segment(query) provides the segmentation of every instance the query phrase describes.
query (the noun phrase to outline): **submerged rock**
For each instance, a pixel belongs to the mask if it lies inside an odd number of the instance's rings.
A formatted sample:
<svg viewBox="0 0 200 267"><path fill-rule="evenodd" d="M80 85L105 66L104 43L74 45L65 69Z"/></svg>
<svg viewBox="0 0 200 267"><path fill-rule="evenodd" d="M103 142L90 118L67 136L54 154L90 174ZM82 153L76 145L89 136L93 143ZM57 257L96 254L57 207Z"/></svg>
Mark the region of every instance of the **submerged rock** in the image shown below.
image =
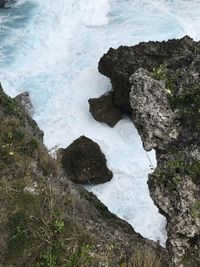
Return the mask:
<svg viewBox="0 0 200 267"><path fill-rule="evenodd" d="M120 110L113 102L113 94L111 91L111 93L100 96L102 97L97 98L93 98L89 99L90 109L90 111L93 116L97 121L107 123L110 127L114 127L122 118L122 114Z"/></svg>
<svg viewBox="0 0 200 267"><path fill-rule="evenodd" d="M84 136L82 136L76 140L67 148L61 151L62 156L61 157L61 162L64 169L67 174L68 178L72 181L76 183L84 184L88 184L92 183L94 184L98 184L110 181L113 175L111 171L107 168L105 155L101 151L99 145L88 138Z"/></svg>
<svg viewBox="0 0 200 267"><path fill-rule="evenodd" d="M26 91L16 96L15 99L25 110L31 117L33 114L33 105L32 105L29 93Z"/></svg>

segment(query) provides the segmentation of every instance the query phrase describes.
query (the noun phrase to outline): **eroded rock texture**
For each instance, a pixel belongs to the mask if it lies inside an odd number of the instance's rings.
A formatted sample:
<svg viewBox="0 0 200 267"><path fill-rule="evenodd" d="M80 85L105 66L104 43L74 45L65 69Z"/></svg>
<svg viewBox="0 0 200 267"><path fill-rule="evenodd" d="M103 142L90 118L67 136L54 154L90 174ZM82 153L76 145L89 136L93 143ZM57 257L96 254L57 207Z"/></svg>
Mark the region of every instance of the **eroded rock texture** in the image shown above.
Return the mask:
<svg viewBox="0 0 200 267"><path fill-rule="evenodd" d="M91 184L89 183L97 184L107 182L111 180L113 175L111 171L107 168L105 155L101 151L99 145L90 139L84 136L82 136L75 140L70 146L65 149L61 150L61 161L62 165L65 170L67 175L70 180L76 183L85 184Z"/></svg>
<svg viewBox="0 0 200 267"><path fill-rule="evenodd" d="M122 117L122 113L118 108L113 102L113 92L109 93L98 98L93 98L89 99L90 109L90 111L93 116L97 121L107 123L110 127L114 127L121 119Z"/></svg>
<svg viewBox="0 0 200 267"><path fill-rule="evenodd" d="M178 136L179 132L178 127L178 122L176 118L176 113L171 110L168 101L167 95L167 91L163 82L155 80L151 77L149 72L146 70L141 68L133 74L130 79L130 83L132 84L132 88L130 94L130 101L133 112L132 111L133 120L138 130L141 135L143 141L144 147L147 151L155 148L164 149L173 139L176 140Z"/></svg>
<svg viewBox="0 0 200 267"><path fill-rule="evenodd" d="M138 129L146 150L155 149L158 162L158 166L150 177L148 182L151 196L158 207L161 213L165 215L167 219L167 229L168 233L167 248L171 256L172 266L181 267L196 267L200 266L200 43L194 41L187 36L181 39L175 39L164 42L155 42L141 43L135 46L127 47L122 46L117 49L111 49L101 59L99 65L99 69L101 73L111 78L114 92L113 102L121 109L132 113L133 121Z"/></svg>
<svg viewBox="0 0 200 267"><path fill-rule="evenodd" d="M186 37L179 40L174 39L167 42L153 42L141 43L137 45L131 47L125 46L121 46L117 49L110 48L110 50L100 59L99 66L99 71L104 75L110 78L112 83L114 93L113 100L116 105L121 109L128 112L131 112L130 101L129 92L130 94L131 85L129 81L130 76L138 69L142 67L143 68L151 71L167 61L172 69L177 67L180 65L184 67L184 65L190 64L193 57L194 48L194 44L193 40L188 37ZM171 61L171 58L176 59Z"/></svg>
<svg viewBox="0 0 200 267"><path fill-rule="evenodd" d="M29 93L26 91L16 96L15 99L25 110L31 117L33 114L33 106L31 102Z"/></svg>

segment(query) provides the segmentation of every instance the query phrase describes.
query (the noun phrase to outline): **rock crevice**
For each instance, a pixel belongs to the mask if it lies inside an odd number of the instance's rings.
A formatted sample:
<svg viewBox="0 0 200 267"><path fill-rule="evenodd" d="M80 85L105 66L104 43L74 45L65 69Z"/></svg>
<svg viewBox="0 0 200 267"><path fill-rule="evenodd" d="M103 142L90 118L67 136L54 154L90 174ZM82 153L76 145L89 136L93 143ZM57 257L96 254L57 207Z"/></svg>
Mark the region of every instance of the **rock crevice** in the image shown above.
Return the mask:
<svg viewBox="0 0 200 267"><path fill-rule="evenodd" d="M99 63L99 68L100 72L110 78L113 86L113 100L116 106L131 113L133 121L141 137L146 150L155 149L158 164L153 174L149 176L149 187L151 196L160 211L167 219L167 229L168 235L167 246L171 259L172 266L179 267L200 267L200 159L200 122L199 118L200 106L200 43L193 41L190 37L186 36L181 39L175 39L163 42L155 42L141 43L135 46L129 47L122 46L117 49L110 49L101 59Z"/></svg>

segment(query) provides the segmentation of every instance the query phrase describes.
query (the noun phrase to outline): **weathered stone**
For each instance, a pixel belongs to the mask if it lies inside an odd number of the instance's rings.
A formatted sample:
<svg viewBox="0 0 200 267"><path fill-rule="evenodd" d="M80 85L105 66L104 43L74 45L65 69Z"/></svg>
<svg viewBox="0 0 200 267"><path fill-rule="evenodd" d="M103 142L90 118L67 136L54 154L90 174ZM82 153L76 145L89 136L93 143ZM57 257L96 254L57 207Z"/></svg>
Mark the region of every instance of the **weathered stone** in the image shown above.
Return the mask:
<svg viewBox="0 0 200 267"><path fill-rule="evenodd" d="M26 91L16 96L15 99L25 110L30 116L33 116L33 105L32 105L29 93Z"/></svg>
<svg viewBox="0 0 200 267"><path fill-rule="evenodd" d="M110 127L114 127L122 118L122 114L120 110L113 102L113 94L111 91L111 93L104 95L98 98L93 98L89 99L90 109L90 111L93 116L97 121L107 123Z"/></svg>
<svg viewBox="0 0 200 267"><path fill-rule="evenodd" d="M26 111L22 105L19 105L18 101L16 99L8 97L4 92L0 84L0 115L7 114L11 116L17 117L21 122L26 129L26 131L30 134L35 138L41 142L43 142L43 135L44 135L43 131L40 130L37 124Z"/></svg>
<svg viewBox="0 0 200 267"><path fill-rule="evenodd" d="M117 49L110 48L110 50L100 59L99 66L99 71L104 75L110 78L112 83L113 89L113 101L119 108L125 112L131 113L130 99L129 96L131 85L129 81L130 76L137 70L141 68L147 69L148 71L152 71L153 69L158 67L162 64L168 63L171 69L175 69L179 66L185 67L192 62L194 49L196 42L187 36L181 39L174 39L167 41L159 42L155 42L151 41L146 43L144 42L134 46L121 46Z"/></svg>
<svg viewBox="0 0 200 267"><path fill-rule="evenodd" d="M82 136L76 140L67 148L62 150L61 162L64 169L67 175L70 180L76 183L85 184L91 184L89 183L97 184L107 182L111 180L113 175L111 171L107 168L105 155L101 151L99 145L88 138L84 136Z"/></svg>
<svg viewBox="0 0 200 267"><path fill-rule="evenodd" d="M139 132L146 150L155 149L158 162L157 167L154 172L150 177L148 182L151 196L162 214L166 216L167 220L167 230L168 234L167 247L171 256L173 266L178 267L196 267L200 266L200 178L200 122L199 118L200 102L200 91L199 44L187 37L173 42L176 43L174 50L169 53L168 46L168 42L160 44L166 47L166 54L163 50L165 57L164 61L160 61L157 57L149 58L146 68L147 70L140 68L134 72L130 79L131 88L130 97L130 102L133 112L133 121ZM154 64L156 60L162 64L149 70L149 66ZM158 44L154 43L156 52ZM152 42L148 49L152 49Z"/></svg>
<svg viewBox="0 0 200 267"><path fill-rule="evenodd" d="M131 87L130 97L130 101L133 112L132 113L134 123L138 130L141 135L144 147L147 151L155 148L164 149L172 140L172 139L176 140L178 136L178 123L176 120L176 115L170 108L169 103L167 99L167 92L164 83L153 79L148 71L141 68L133 74L130 79Z"/></svg>

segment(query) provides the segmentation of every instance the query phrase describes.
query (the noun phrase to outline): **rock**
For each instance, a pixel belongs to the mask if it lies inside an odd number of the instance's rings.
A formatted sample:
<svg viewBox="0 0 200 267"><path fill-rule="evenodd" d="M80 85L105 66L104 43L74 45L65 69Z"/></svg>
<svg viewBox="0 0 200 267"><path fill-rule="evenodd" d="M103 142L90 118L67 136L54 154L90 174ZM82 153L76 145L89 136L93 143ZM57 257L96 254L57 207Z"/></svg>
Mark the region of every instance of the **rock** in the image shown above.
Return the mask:
<svg viewBox="0 0 200 267"><path fill-rule="evenodd" d="M30 116L33 116L33 106L31 102L29 93L26 91L16 96L15 99L26 111Z"/></svg>
<svg viewBox="0 0 200 267"><path fill-rule="evenodd" d="M155 80L151 78L150 74L147 70L140 68L131 76L130 80L130 84L132 84L130 95L130 104L131 102L133 120L136 127L141 135L145 150L149 151L149 150L157 148L162 149L166 148L173 139L176 140L178 136L179 131L178 126L178 121L176 121L176 115L170 108L169 103L167 97L167 90L162 82Z"/></svg>
<svg viewBox="0 0 200 267"><path fill-rule="evenodd" d="M43 131L40 130L37 124L26 111L22 105L19 105L19 103L16 99L8 97L4 92L0 84L0 116L4 114L5 115L6 114L10 116L17 117L21 122L21 123L26 130L31 135L40 142L42 143L43 141L43 135L44 135Z"/></svg>
<svg viewBox="0 0 200 267"><path fill-rule="evenodd" d="M102 97L97 98L93 98L89 99L90 109L90 111L93 116L97 121L107 123L110 127L114 127L122 118L122 114L119 108L115 106L115 105L112 100L113 98L113 94L111 91L111 93L100 96Z"/></svg>
<svg viewBox="0 0 200 267"><path fill-rule="evenodd" d="M5 0L0 0L0 8L4 8L5 5L7 1Z"/></svg>
<svg viewBox="0 0 200 267"><path fill-rule="evenodd" d="M179 40L177 39L170 40L166 42L152 42L152 41L145 43L144 42L134 46L121 46L117 49L110 48L110 50L100 59L99 66L99 71L104 75L110 78L112 83L113 89L113 101L115 105L119 107L126 113L131 114L131 110L129 94L130 93L131 85L129 81L130 76L138 69L141 67L150 71L158 67L166 62L171 63L171 68L175 67L181 64L184 65L190 64L194 51L194 47L196 43L190 38L187 36ZM170 62L170 58L174 58L172 62Z"/></svg>
<svg viewBox="0 0 200 267"><path fill-rule="evenodd" d="M11 7L9 6L15 2L16 1L12 0L0 0L0 8L4 8Z"/></svg>
<svg viewBox="0 0 200 267"><path fill-rule="evenodd" d="M172 262L172 266L179 267L196 267L200 266L200 169L200 122L199 118L200 106L200 52L199 48L200 44L187 37L179 40L173 40L161 43L153 42L141 45L150 50L149 62L144 63L147 56L147 50L144 48L144 55L140 55L141 63L147 65L134 71L129 80L131 91L129 95L133 116L133 121L139 132L146 150L156 149L157 167L153 173L149 177L148 183L151 196L160 211L167 219L167 231L168 235L167 246ZM155 56L158 54L153 55L159 48L163 55ZM118 61L119 67L116 62L116 68L122 67ZM174 52L170 47L174 43ZM121 55L121 59L127 57L126 53L125 56ZM134 56L138 59L139 55ZM160 65L156 67L157 62Z"/></svg>
<svg viewBox="0 0 200 267"><path fill-rule="evenodd" d="M88 138L84 136L77 139L67 148L62 150L61 162L64 169L67 174L68 178L72 181L76 183L83 184L91 184L89 183L97 184L107 182L111 180L113 175L111 171L107 168L105 155L101 151L99 145Z"/></svg>

